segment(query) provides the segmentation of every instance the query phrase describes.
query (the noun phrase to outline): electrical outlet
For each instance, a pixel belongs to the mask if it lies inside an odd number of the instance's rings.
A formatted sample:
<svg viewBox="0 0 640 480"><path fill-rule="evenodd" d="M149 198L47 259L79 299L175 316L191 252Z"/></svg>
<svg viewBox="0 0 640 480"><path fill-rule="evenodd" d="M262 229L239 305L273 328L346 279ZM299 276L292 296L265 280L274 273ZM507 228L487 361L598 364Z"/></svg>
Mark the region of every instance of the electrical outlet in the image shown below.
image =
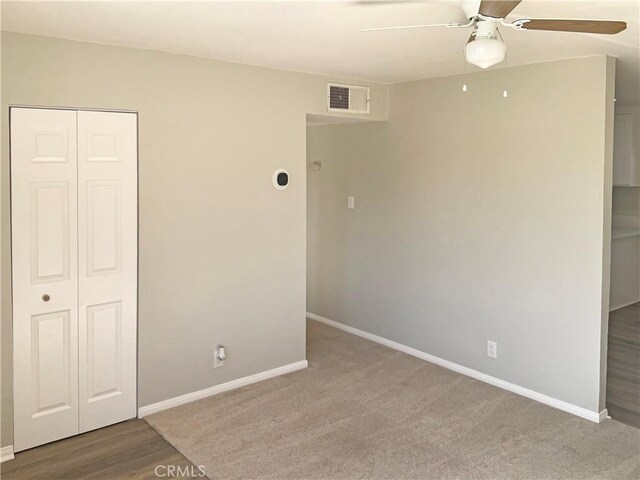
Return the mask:
<svg viewBox="0 0 640 480"><path fill-rule="evenodd" d="M487 341L487 356L493 358L497 359L497 342L491 341Z"/></svg>
<svg viewBox="0 0 640 480"><path fill-rule="evenodd" d="M217 345L214 351L214 361L213 366L214 368L218 368L224 366L224 360L226 357L226 351L224 346L222 345Z"/></svg>

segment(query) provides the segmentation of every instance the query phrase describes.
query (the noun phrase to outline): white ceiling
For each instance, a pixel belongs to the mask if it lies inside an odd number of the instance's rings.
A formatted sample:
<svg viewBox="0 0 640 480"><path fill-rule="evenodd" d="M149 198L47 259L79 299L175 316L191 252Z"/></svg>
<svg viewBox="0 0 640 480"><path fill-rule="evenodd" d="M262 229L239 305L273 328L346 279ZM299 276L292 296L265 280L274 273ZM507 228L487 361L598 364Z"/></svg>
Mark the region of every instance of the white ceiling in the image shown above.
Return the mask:
<svg viewBox="0 0 640 480"><path fill-rule="evenodd" d="M2 1L2 30L180 53L247 64L385 83L393 83L463 73L475 69L464 64L463 48L471 31L467 29L427 29L362 33L360 28L376 26L466 21L458 0L412 2L400 1L395 5L356 0L324 1L203 1L195 2L173 1L122 1L62 2ZM516 65L596 54L608 54L618 57L618 75L617 95L619 104L638 104L640 95L639 0L567 1L545 0L524 0L510 16L510 20L526 17L551 18L617 19L628 22L628 30L614 36L551 32L500 30L508 47L508 65Z"/></svg>

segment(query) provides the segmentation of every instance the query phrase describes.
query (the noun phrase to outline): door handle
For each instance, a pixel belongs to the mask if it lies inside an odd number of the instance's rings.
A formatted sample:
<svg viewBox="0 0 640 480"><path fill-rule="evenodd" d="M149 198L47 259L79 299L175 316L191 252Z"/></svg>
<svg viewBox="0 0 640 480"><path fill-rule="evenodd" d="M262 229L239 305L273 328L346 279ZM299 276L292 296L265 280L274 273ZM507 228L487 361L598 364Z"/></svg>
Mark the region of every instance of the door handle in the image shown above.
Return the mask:
<svg viewBox="0 0 640 480"><path fill-rule="evenodd" d="M44 302L48 302L50 299L50 295L45 293L45 294L42 295L42 299Z"/></svg>

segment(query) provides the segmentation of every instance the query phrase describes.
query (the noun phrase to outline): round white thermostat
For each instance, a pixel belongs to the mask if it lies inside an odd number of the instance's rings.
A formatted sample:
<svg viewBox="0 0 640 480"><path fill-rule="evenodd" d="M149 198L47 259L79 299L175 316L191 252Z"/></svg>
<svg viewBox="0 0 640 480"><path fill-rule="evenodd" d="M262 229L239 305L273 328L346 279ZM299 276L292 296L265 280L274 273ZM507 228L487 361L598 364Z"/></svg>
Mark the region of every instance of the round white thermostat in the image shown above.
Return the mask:
<svg viewBox="0 0 640 480"><path fill-rule="evenodd" d="M282 190L286 189L289 183L289 175L287 171L283 169L279 169L274 172L272 179L273 185L277 190Z"/></svg>

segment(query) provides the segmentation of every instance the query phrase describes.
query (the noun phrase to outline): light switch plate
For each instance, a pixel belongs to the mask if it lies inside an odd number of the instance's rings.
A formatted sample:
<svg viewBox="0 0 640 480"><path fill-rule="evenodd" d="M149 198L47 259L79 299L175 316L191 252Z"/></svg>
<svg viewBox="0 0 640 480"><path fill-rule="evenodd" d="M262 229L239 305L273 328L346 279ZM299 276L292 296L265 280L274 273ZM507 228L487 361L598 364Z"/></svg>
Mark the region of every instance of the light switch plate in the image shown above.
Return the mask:
<svg viewBox="0 0 640 480"><path fill-rule="evenodd" d="M354 209L355 207L355 197L351 196L348 196L348 209Z"/></svg>
<svg viewBox="0 0 640 480"><path fill-rule="evenodd" d="M224 360L221 360L218 356L218 347L216 347L214 351L214 361L213 366L214 368L218 368L224 366Z"/></svg>

